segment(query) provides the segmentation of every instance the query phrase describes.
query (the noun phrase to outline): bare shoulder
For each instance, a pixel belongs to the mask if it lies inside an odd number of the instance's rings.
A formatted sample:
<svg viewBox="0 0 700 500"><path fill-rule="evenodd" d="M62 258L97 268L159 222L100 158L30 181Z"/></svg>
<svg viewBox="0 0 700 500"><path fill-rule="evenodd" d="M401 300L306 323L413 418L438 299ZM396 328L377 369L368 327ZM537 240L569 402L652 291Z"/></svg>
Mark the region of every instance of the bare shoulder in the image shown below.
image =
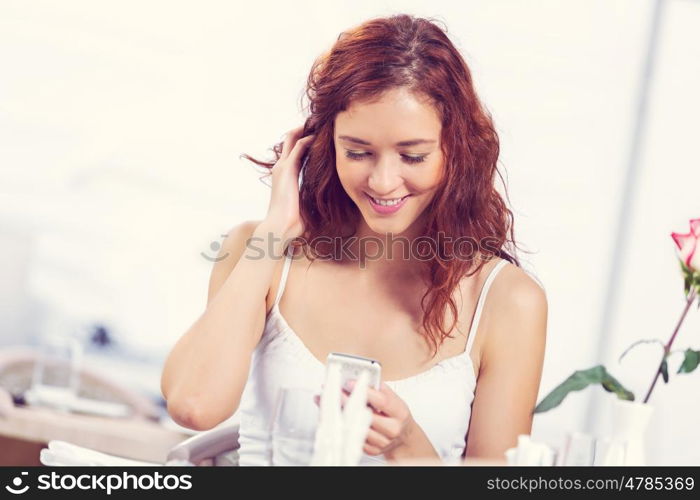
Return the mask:
<svg viewBox="0 0 700 500"><path fill-rule="evenodd" d="M492 283L487 302L489 311L488 331L483 348L484 362L490 358L529 355L539 357L544 348L548 310L546 292L536 279L523 269L511 263L506 263Z"/></svg>
<svg viewBox="0 0 700 500"><path fill-rule="evenodd" d="M248 243L255 230L262 221L260 220L247 220L237 224L228 230L226 233L214 262L209 283L208 297L207 304L211 301L218 291L243 254Z"/></svg>
<svg viewBox="0 0 700 500"><path fill-rule="evenodd" d="M546 312L547 305L546 292L533 276L520 267L508 262L503 267L494 281L489 292L491 301L497 305L498 309Z"/></svg>

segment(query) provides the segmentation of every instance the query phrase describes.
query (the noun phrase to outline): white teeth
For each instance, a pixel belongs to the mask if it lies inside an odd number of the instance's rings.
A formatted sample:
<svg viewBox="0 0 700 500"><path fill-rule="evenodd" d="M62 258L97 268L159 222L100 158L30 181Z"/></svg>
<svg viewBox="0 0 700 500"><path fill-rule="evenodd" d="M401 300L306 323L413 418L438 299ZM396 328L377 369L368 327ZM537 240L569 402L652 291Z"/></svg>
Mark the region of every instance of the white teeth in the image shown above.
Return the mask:
<svg viewBox="0 0 700 500"><path fill-rule="evenodd" d="M377 204L384 206L392 206L397 204L403 200L403 198L400 198L392 200L381 200L374 198L371 199Z"/></svg>

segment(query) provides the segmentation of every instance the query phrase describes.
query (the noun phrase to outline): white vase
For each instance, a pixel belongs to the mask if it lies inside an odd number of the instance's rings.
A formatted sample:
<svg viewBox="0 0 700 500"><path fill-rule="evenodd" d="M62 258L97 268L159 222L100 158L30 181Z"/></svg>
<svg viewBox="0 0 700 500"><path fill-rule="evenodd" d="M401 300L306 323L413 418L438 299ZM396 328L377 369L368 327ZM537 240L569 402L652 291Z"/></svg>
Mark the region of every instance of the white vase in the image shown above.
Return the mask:
<svg viewBox="0 0 700 500"><path fill-rule="evenodd" d="M634 401L621 400L615 397L612 401L611 414L611 428L609 436L599 441L607 443L607 448L599 465L615 465L638 466L646 465L646 433L654 407L650 405Z"/></svg>

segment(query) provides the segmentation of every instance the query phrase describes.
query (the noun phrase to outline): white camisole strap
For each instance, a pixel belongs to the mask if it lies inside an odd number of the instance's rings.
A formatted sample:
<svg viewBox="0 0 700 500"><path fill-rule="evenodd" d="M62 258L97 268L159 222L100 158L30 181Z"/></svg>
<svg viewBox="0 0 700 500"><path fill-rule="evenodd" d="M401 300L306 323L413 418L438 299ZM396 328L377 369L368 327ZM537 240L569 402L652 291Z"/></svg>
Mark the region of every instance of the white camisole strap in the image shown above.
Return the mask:
<svg viewBox="0 0 700 500"><path fill-rule="evenodd" d="M274 306L278 305L285 288L288 274L291 263L291 259L292 255L288 247L286 254L283 270L275 300Z"/></svg>
<svg viewBox="0 0 700 500"><path fill-rule="evenodd" d="M470 353L474 340L487 294L490 287L500 269L505 266L508 262L507 260L503 259L496 264L489 274L487 278L482 286L474 315L468 336L465 352Z"/></svg>

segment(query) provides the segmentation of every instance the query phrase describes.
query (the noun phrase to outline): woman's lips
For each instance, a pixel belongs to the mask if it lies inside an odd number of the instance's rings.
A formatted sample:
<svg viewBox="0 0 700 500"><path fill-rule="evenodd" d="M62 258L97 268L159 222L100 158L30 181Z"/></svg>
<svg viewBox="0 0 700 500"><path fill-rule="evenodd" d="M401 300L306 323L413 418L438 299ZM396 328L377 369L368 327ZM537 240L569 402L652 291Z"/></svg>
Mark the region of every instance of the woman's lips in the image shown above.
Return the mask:
<svg viewBox="0 0 700 500"><path fill-rule="evenodd" d="M399 211L405 204L407 200L411 195L406 195L401 201L394 205L386 206L375 203L372 197L366 193L364 193L367 198L370 205L375 212L380 215L391 215Z"/></svg>

